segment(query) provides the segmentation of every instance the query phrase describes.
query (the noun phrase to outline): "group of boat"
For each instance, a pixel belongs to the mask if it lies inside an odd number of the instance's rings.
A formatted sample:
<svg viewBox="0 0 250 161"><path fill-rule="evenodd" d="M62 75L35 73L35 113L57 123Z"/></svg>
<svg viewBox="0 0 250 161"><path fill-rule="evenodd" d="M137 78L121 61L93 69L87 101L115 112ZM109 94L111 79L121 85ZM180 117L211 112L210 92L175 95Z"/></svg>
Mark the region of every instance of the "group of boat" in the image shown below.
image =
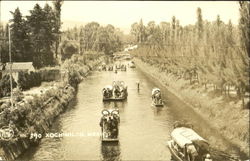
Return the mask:
<svg viewBox="0 0 250 161"><path fill-rule="evenodd" d="M196 133L193 129L192 125L185 123L181 123L179 122L174 124L174 128L170 135L172 140L167 141L167 146L171 154L171 159L177 161L212 161L210 152L209 151L209 146L208 142ZM102 133L101 138L102 142L119 142L119 130L120 118L118 109L105 109L102 111L102 115L100 123ZM127 87L123 81L113 81L112 85L108 85L104 87L102 91L103 97L103 101L122 101L127 99L128 94ZM159 107L165 106L162 99L162 94L160 89L156 87L152 89L151 97L152 95L152 106Z"/></svg>
<svg viewBox="0 0 250 161"><path fill-rule="evenodd" d="M124 64L116 64L115 67L116 70L125 71L127 70L127 66Z"/></svg>
<svg viewBox="0 0 250 161"><path fill-rule="evenodd" d="M104 63L100 66L99 66L98 70L101 71L114 71L116 72L120 70L121 71L127 71L127 67L131 68L135 68L135 63L132 61L127 64L124 64L118 63L114 65L108 65Z"/></svg>
<svg viewBox="0 0 250 161"><path fill-rule="evenodd" d="M100 124L102 131L102 133L101 138L102 142L117 142L119 141L118 137L119 131L119 125L120 121L119 110L117 109L105 109L102 111L102 115L101 119ZM102 91L103 97L103 101L121 101L126 100L128 95L127 88L127 87L123 81L115 81L111 84L113 85L108 85L104 87Z"/></svg>

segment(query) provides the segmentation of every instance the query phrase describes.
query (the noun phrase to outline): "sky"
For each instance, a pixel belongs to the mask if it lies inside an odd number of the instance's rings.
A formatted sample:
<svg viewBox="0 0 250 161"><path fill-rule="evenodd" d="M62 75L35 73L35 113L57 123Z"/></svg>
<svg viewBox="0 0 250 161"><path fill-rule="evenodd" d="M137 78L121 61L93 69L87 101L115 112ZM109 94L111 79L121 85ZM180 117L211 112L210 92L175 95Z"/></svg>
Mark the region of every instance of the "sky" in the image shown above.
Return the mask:
<svg viewBox="0 0 250 161"><path fill-rule="evenodd" d="M89 22L95 21L103 25L111 24L122 29L125 33L129 32L130 27L134 22L138 22L142 18L144 23L146 24L150 21L154 20L157 24L162 21L166 21L170 22L172 17L175 16L179 20L181 25L194 24L196 21L196 11L199 6L202 10L202 16L204 20L214 21L219 13L221 21L228 22L230 18L233 24L238 24L239 14L239 6L237 1L64 1L62 8L62 13L61 18L63 23L63 27L68 27L71 23L73 28L75 24L81 23L85 24ZM29 15L29 10L33 9L34 5L37 3L44 7L44 3L52 4L52 1L1 1L1 20L7 22L12 17L9 11L14 11L18 6L24 16Z"/></svg>

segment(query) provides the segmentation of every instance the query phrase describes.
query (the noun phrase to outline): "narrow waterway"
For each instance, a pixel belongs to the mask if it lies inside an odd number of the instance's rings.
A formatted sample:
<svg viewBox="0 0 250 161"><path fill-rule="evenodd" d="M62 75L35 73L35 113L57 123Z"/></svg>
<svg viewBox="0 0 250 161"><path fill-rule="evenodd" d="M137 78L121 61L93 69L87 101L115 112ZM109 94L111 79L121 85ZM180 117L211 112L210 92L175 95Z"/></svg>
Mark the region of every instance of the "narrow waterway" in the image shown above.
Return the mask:
<svg viewBox="0 0 250 161"><path fill-rule="evenodd" d="M49 133L60 133L69 134L69 136L59 137L46 137L41 141L40 145L27 151L21 158L27 160L106 160L163 160L170 161L170 153L166 146L166 141L170 140L170 134L172 130L172 126L175 121L184 119L189 120L194 124L196 130L206 139L217 139L220 144L228 150L233 151L232 146L226 142L197 115L166 90L163 90L164 99L168 100L163 108L151 107L151 91L153 87L157 86L154 81L149 78L137 69L128 69L127 72L119 72L116 74L111 71L94 72L79 85L78 89L78 93L72 107L57 119ZM119 109L121 118L119 136L120 140L118 144L102 144L99 135L101 130L99 124L101 112L104 108L115 108ZM103 103L101 90L106 85L111 84L115 80L122 80L128 85L128 99L124 102L111 102ZM137 90L136 82L140 82L140 91Z"/></svg>

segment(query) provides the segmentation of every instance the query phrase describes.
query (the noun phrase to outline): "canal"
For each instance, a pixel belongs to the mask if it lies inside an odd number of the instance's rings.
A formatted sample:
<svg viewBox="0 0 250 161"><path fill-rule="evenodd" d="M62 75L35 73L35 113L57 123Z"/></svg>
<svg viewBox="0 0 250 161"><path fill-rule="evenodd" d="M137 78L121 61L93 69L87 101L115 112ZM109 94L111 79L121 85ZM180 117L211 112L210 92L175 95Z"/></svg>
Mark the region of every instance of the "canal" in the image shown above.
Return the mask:
<svg viewBox="0 0 250 161"><path fill-rule="evenodd" d="M235 149L221 137L203 120L195 112L191 110L183 103L165 89L163 93L166 104L163 108L156 108L151 106L151 92L152 88L158 86L163 89L160 85L156 85L157 81L153 80L136 68L131 70L131 68L124 72L119 71L116 75L113 71L95 71L79 84L78 89L78 93L73 103L64 114L57 118L49 133L53 134L58 133L68 134L68 136L60 137L46 137L42 139L40 145L27 151L20 159L29 160L102 160L106 161L111 160L163 160L170 161L170 153L166 146L166 141L170 139L170 134L173 128L172 125L177 120L190 120L200 135L209 140L216 139L218 143L224 150L235 151ZM119 109L121 118L119 136L120 139L119 144L102 144L99 135L101 130L99 124L102 110L106 108L115 108ZM128 99L124 102L111 102L103 103L101 90L106 85L112 84L116 80L122 80L128 85ZM140 82L140 90L137 90L136 82Z"/></svg>

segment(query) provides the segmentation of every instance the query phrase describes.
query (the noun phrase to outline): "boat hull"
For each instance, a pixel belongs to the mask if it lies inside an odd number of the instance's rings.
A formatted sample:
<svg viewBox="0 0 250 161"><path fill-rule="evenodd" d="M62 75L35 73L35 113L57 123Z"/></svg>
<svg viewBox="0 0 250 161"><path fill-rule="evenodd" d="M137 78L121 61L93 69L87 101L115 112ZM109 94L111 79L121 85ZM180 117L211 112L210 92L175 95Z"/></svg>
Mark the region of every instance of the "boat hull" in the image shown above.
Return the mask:
<svg viewBox="0 0 250 161"><path fill-rule="evenodd" d="M106 138L101 138L102 140L102 142L119 142L119 139L118 138L114 139Z"/></svg>
<svg viewBox="0 0 250 161"><path fill-rule="evenodd" d="M108 137L107 133L105 132L103 132L101 136L102 143L103 142L118 142L119 140L119 139L117 136L116 138L112 138Z"/></svg>
<svg viewBox="0 0 250 161"><path fill-rule="evenodd" d="M112 98L114 97L110 98L103 98L103 101L122 101L126 99L126 97Z"/></svg>
<svg viewBox="0 0 250 161"><path fill-rule="evenodd" d="M157 103L152 102L152 106L159 107L163 107L164 105L164 103L159 104L155 104Z"/></svg>
<svg viewBox="0 0 250 161"><path fill-rule="evenodd" d="M172 143L173 141L172 140L167 142L167 146L171 154L171 160L178 161L187 161L182 159L176 154L176 153L174 149L172 147Z"/></svg>

